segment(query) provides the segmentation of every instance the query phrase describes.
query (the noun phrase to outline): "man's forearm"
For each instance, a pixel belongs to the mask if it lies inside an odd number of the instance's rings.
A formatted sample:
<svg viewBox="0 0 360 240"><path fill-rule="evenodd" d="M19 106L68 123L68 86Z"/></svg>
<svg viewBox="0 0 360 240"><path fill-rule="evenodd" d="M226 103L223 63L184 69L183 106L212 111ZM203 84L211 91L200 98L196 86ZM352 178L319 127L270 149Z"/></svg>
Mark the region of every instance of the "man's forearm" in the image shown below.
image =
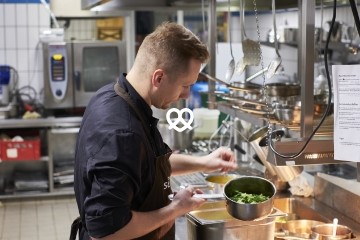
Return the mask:
<svg viewBox="0 0 360 240"><path fill-rule="evenodd" d="M170 160L172 171L172 175L176 175L188 173L192 172L201 171L203 170L204 164L200 157L182 154L172 154L170 158Z"/></svg>

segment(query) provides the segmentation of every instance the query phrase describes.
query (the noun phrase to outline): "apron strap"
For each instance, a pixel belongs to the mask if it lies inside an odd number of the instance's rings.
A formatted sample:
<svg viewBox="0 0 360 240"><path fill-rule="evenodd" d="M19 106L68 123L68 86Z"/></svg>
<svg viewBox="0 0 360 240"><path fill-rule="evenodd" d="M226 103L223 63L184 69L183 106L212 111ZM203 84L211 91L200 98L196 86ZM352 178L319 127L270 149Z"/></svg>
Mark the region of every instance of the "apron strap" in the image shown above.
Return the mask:
<svg viewBox="0 0 360 240"><path fill-rule="evenodd" d="M82 225L82 224L80 216L76 218L73 222L71 226L71 228L69 240L76 240L76 236L79 229L79 233L81 231Z"/></svg>
<svg viewBox="0 0 360 240"><path fill-rule="evenodd" d="M127 102L135 112L142 124L149 141L153 138L150 132L148 125L143 116L135 105L129 94L117 83L114 86L114 88L115 92Z"/></svg>

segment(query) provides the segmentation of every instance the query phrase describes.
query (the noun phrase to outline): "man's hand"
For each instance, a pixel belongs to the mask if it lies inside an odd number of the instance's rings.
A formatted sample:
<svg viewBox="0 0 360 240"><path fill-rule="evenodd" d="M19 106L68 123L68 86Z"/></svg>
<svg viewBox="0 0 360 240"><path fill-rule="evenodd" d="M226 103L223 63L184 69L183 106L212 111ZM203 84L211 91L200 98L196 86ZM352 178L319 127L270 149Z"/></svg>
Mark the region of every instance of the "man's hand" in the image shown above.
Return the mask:
<svg viewBox="0 0 360 240"><path fill-rule="evenodd" d="M182 189L178 192L174 193L174 196L171 205L173 205L176 210L177 211L181 211L182 213L180 214L185 214L191 211L196 209L206 202L206 200L201 198L196 198L192 197L194 194L203 193L200 189L194 189L193 187L189 186L184 189Z"/></svg>
<svg viewBox="0 0 360 240"><path fill-rule="evenodd" d="M201 157L204 162L205 169L203 170L206 172L212 172L216 171L227 172L233 170L235 170L238 166L233 152L229 149L224 147L220 147L208 155Z"/></svg>

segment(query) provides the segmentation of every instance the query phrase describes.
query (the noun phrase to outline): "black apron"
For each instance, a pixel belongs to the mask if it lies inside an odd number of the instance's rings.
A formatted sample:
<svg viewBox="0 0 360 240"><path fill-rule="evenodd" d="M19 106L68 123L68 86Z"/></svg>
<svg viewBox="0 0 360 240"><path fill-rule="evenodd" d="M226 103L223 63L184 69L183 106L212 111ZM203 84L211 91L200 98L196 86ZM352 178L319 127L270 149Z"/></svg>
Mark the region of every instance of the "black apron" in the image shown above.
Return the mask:
<svg viewBox="0 0 360 240"><path fill-rule="evenodd" d="M167 153L156 157L155 162L156 167L155 170L155 174L154 183L152 188L146 197L143 203L139 209L133 209L133 210L142 212L146 212L155 210L163 207L171 203L168 197L172 192L170 185L169 187L170 182L171 168L169 158L171 154L169 147ZM143 236L135 239L144 240L175 240L175 228L174 221L172 221ZM126 101L129 105L135 112L137 116L140 120L147 136L148 141L154 145L152 139L153 139L148 126L142 114L136 106L128 93L117 83L116 83L114 87L115 92ZM70 240L76 240L76 234L78 230L81 232L82 225L80 216L76 219L75 219L71 227Z"/></svg>

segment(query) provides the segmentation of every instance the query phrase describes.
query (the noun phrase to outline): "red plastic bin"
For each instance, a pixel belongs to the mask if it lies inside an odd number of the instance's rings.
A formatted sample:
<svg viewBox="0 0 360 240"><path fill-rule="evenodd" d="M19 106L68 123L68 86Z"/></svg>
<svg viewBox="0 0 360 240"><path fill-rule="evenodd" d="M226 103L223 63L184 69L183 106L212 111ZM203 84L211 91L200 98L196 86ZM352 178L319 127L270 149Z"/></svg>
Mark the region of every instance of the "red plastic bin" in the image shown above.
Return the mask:
<svg viewBox="0 0 360 240"><path fill-rule="evenodd" d="M40 139L26 139L23 141L8 141L0 140L0 161L6 161L27 160L39 160L40 158Z"/></svg>

